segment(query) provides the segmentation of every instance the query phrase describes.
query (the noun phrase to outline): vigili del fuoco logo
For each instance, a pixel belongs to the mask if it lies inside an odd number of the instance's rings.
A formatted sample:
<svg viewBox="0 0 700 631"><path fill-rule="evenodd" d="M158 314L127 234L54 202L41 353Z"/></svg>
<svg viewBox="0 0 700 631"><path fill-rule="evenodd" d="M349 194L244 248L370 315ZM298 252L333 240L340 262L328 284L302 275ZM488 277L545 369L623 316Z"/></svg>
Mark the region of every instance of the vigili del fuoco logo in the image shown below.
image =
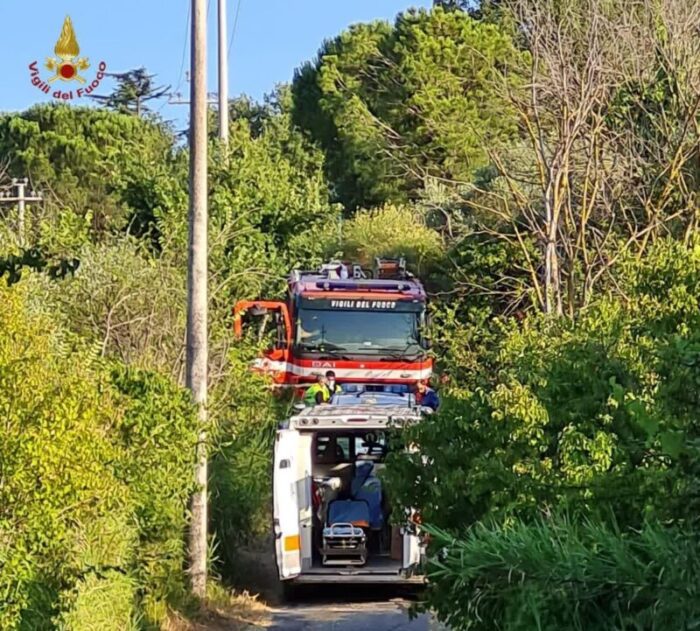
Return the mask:
<svg viewBox="0 0 700 631"><path fill-rule="evenodd" d="M102 60L98 65L98 70L93 80L89 84L81 72L89 70L90 64L87 57L79 57L80 50L70 17L66 16L59 38L54 48L55 57L48 57L44 65L53 74L45 80L40 73L38 60L33 62L29 65L32 84L46 94L51 94L53 98L67 100L84 96L91 94L99 85L105 75L106 63ZM56 85L56 81L67 82L76 82L85 86L74 89L64 90L60 87L52 92L52 87Z"/></svg>

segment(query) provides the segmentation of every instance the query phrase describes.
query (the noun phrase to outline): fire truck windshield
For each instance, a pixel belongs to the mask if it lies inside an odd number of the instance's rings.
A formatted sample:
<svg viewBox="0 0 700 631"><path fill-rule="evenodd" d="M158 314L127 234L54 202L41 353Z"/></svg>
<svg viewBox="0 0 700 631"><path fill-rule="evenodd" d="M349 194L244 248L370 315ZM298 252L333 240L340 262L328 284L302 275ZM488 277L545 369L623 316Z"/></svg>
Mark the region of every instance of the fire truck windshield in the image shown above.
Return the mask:
<svg viewBox="0 0 700 631"><path fill-rule="evenodd" d="M357 301L330 301L324 300L310 308L303 306L298 310L296 337L296 342L302 352L317 353L369 355L393 358L414 357L424 352L421 343L420 332L424 309L422 304L409 303L403 308L396 308L396 303L392 303L393 308L381 309L354 308L358 302L363 307L372 303ZM325 303L337 303L332 306Z"/></svg>

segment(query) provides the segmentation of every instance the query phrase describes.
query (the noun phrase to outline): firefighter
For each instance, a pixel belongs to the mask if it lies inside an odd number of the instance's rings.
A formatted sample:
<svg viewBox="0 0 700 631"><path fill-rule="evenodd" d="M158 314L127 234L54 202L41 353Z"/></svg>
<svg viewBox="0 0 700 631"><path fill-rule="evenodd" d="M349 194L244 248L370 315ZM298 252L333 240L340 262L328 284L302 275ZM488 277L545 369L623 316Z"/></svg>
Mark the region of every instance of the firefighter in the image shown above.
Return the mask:
<svg viewBox="0 0 700 631"><path fill-rule="evenodd" d="M304 402L308 407L317 404L327 403L330 398L330 391L327 384L327 377L322 374L317 376L317 382L311 385L306 391L304 395Z"/></svg>
<svg viewBox="0 0 700 631"><path fill-rule="evenodd" d="M335 372L329 369L326 373L327 387L329 394L331 397L335 394L342 393L342 387L337 383L336 379Z"/></svg>
<svg viewBox="0 0 700 631"><path fill-rule="evenodd" d="M427 380L421 380L417 382L416 391L416 401L418 405L430 408L436 412L440 404L439 398L435 390L429 387Z"/></svg>

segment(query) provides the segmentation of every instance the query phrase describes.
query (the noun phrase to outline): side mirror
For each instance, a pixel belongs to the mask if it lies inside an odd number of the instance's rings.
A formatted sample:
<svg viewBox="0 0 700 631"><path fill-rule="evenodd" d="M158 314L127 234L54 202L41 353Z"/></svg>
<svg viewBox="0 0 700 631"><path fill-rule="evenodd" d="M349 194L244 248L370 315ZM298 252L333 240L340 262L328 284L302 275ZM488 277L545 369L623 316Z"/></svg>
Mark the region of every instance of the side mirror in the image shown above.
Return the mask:
<svg viewBox="0 0 700 631"><path fill-rule="evenodd" d="M256 316L261 316L265 315L269 313L269 311L267 307L263 307L258 305L254 305L250 310L251 315Z"/></svg>
<svg viewBox="0 0 700 631"><path fill-rule="evenodd" d="M278 350L283 350L287 348L287 342L285 334L284 325L280 317L278 317L277 321L276 340L274 348Z"/></svg>
<svg viewBox="0 0 700 631"><path fill-rule="evenodd" d="M421 340L420 345L424 350L429 350L432 348L432 344L431 340L425 337L424 336Z"/></svg>

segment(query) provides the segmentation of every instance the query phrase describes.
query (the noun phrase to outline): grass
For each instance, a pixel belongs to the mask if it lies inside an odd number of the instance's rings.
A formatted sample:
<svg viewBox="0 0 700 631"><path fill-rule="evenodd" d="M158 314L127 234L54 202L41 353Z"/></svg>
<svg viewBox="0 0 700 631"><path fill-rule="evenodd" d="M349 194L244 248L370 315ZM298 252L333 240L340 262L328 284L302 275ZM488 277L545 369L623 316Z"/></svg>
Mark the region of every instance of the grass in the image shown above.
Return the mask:
<svg viewBox="0 0 700 631"><path fill-rule="evenodd" d="M207 590L207 600L195 615L187 617L177 613L172 613L161 631L238 631L267 628L270 620L270 609L258 599L257 595L251 595L246 591L240 592L228 590L218 583L210 583Z"/></svg>

